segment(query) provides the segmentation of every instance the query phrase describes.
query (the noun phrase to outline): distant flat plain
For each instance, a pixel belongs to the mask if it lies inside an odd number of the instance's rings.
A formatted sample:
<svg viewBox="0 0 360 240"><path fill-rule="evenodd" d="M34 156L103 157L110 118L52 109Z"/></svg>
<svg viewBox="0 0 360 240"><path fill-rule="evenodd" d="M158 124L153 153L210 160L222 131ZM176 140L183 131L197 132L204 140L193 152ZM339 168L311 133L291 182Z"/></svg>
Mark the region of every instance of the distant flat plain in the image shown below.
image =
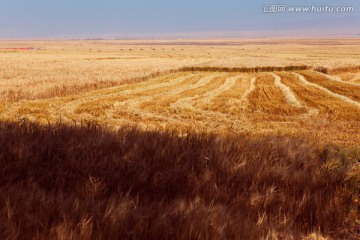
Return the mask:
<svg viewBox="0 0 360 240"><path fill-rule="evenodd" d="M333 142L344 144L356 144L360 142L359 129L360 104L359 93L360 38L339 39L335 38L301 39L242 39L125 40L14 40L0 41L0 117L4 120L16 121L23 118L42 123L62 121L77 122L93 122L116 127L126 124L136 125L147 129L174 129L178 131L212 131L224 133L269 134L277 133L309 136L324 143ZM309 70L280 72L272 71L257 73L252 72L244 73L234 72L231 68L256 68L266 66L284 67L289 66L308 66ZM178 71L185 67L198 67L204 71ZM318 68L325 68L329 70L328 76L314 70ZM228 72L212 71L213 68L229 69Z"/></svg>

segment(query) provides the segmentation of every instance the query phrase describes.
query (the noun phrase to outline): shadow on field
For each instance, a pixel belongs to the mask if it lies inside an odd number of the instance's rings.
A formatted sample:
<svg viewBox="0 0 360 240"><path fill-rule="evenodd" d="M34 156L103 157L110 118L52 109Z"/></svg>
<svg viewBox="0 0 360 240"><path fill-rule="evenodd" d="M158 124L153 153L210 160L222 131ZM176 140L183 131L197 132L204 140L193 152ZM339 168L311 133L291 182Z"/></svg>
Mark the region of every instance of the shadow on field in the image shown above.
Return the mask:
<svg viewBox="0 0 360 240"><path fill-rule="evenodd" d="M278 137L251 138L243 136L223 137L212 135L190 134L183 138L173 133L145 132L132 128L125 128L112 132L97 126L70 127L62 125L52 126L41 126L30 124L0 123L0 213L0 239L7 239L291 239L298 239L315 232L324 236L356 238L356 231L352 226L357 213L354 204L358 188L354 165L347 157L334 147L323 149L313 146L302 138Z"/></svg>

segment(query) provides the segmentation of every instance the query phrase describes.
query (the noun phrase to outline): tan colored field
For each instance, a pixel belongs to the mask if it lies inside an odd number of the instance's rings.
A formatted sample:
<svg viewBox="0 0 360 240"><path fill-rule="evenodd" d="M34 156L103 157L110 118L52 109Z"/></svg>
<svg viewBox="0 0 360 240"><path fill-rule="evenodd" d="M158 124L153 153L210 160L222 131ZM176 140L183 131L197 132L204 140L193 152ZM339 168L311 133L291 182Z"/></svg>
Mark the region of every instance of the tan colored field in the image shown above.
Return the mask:
<svg viewBox="0 0 360 240"><path fill-rule="evenodd" d="M339 44L338 40L305 40L272 41L268 40L200 41L189 42L163 41L143 42L111 41L19 42L0 42L1 48L30 46L44 49L35 51L18 51L2 50L1 55L0 87L1 95L0 115L3 120L16 120L25 118L31 121L47 122L94 122L113 127L118 127L124 124L136 125L146 129L171 129L182 132L193 131L199 132L240 133L264 135L276 133L308 136L324 143L331 142L356 145L360 142L360 86L357 82L358 70L336 72L327 75L315 71L246 73L226 72L195 72L177 71L181 67L190 66L213 67L239 67L305 65L314 67L323 66L330 69L357 67L360 62L360 51L354 51L354 47L360 49L360 39L348 39Z"/></svg>
<svg viewBox="0 0 360 240"><path fill-rule="evenodd" d="M264 40L254 39L204 40L144 40L133 41L117 40L97 41L93 40L85 41L0 41L0 100L13 101L24 99L35 99L74 94L91 90L114 86L129 81L141 81L150 75L186 66L219 67L246 67L269 66L307 65L315 67L322 66L332 68L360 65L360 41L357 37L347 39L287 39L283 40L273 39ZM11 48L24 48L26 47L37 48L37 51L17 51L7 50Z"/></svg>
<svg viewBox="0 0 360 240"><path fill-rule="evenodd" d="M0 189L0 238L16 239L22 236L35 239L177 239L359 239L359 224L360 90L360 38L345 39L227 40L87 41L0 41L0 162L3 167L0 177L3 184ZM31 51L16 48L38 48Z"/></svg>
<svg viewBox="0 0 360 240"><path fill-rule="evenodd" d="M297 73L286 72L247 74L208 72L183 72L173 73L143 82L118 86L71 96L44 100L26 101L5 104L0 115L3 120L16 120L25 118L31 121L46 123L50 122L54 123L59 121L71 123L94 122L109 126L135 125L147 129L169 129L182 132L193 131L197 132L238 133L249 133L258 135L269 134L284 134L305 135L325 143L358 144L360 140L360 103L357 99L358 86L345 83L336 83L335 89L332 81L328 80L318 73L311 71L301 71ZM281 86L275 83L276 78L280 79ZM286 90L281 88L285 86Z"/></svg>

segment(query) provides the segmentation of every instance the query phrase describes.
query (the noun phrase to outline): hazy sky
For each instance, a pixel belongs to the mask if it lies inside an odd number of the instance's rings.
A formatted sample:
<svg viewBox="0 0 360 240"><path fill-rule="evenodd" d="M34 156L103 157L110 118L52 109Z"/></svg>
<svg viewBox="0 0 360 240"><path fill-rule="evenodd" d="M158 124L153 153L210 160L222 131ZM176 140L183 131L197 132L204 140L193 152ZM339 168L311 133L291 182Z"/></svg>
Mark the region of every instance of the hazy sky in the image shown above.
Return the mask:
<svg viewBox="0 0 360 240"><path fill-rule="evenodd" d="M360 33L360 0L270 0L266 1L260 0L0 0L0 38L27 37L37 38L76 37L125 37L149 35L154 36L164 36L176 33L215 32L223 32L262 31L292 32L296 30L311 31L318 33L325 32L329 34ZM354 6L355 12L349 13L262 13L263 4L285 4L289 6L325 5L338 6Z"/></svg>

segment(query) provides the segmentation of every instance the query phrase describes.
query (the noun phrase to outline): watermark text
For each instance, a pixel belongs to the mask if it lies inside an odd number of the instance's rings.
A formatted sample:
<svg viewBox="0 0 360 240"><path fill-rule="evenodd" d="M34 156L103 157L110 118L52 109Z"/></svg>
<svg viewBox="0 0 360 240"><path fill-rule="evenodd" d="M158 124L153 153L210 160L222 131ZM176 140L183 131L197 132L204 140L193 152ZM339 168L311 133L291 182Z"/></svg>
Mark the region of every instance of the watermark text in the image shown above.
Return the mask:
<svg viewBox="0 0 360 240"><path fill-rule="evenodd" d="M354 12L355 8L354 6L334 6L324 5L318 6L314 5L308 6L290 6L282 4L264 4L266 5L262 5L262 13L287 13L285 12L294 13L350 13Z"/></svg>

